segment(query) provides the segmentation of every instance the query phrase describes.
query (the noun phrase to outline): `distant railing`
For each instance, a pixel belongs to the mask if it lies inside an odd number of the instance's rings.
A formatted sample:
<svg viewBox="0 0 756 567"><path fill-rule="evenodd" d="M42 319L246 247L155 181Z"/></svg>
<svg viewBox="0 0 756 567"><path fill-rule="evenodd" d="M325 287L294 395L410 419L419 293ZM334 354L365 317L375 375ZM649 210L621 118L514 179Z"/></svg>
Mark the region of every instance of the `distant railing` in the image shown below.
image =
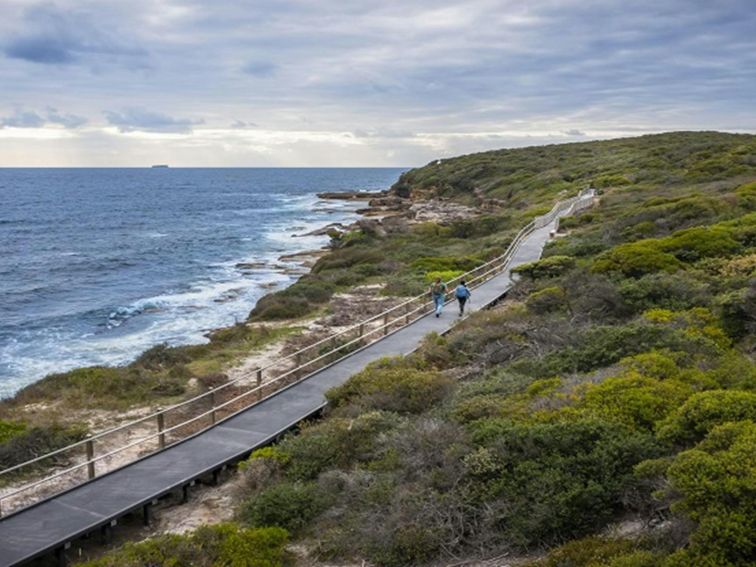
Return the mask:
<svg viewBox="0 0 756 567"><path fill-rule="evenodd" d="M317 370L344 358L357 350L375 342L433 311L433 303L425 293L404 301L378 314L304 347L248 374L234 379L189 399L129 422L88 437L83 440L0 471L0 482L13 473L30 472L42 466L55 466L62 458L65 463L78 462L41 479L33 481L0 495L0 514L17 511L95 478L99 475L126 466L141 457L164 449L213 426L260 402L286 386L305 379ZM589 189L572 198L557 202L549 213L535 218L519 231L503 254L447 282L449 291L447 299L451 298L451 289L464 279L469 287L475 288L505 270L523 239L537 229L547 226L565 210L576 211L590 206L594 192ZM96 454L96 443L116 436L124 437L123 444L102 454ZM138 439L129 439L136 432Z"/></svg>

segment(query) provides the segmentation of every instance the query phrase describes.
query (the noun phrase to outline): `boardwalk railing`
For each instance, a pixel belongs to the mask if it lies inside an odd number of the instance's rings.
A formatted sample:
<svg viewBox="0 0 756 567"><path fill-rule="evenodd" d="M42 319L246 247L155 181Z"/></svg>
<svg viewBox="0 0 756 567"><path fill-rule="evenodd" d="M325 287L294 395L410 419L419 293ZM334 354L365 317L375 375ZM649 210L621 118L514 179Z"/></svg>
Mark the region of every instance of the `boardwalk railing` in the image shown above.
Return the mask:
<svg viewBox="0 0 756 567"><path fill-rule="evenodd" d="M0 471L0 486L40 471L60 469L47 476L0 493L0 515L12 513L130 463L146 455L163 449L200 432L254 405L287 385L294 383L405 326L433 311L433 303L426 293L404 301L378 314L306 346L246 375L236 378L189 399L89 437L83 440ZM447 282L450 291L463 279L473 289L505 270L523 240L536 229L547 226L567 209L574 211L590 206L593 190L584 190L576 197L557 202L549 213L534 219L519 231L503 254ZM96 452L97 445L110 447L103 452Z"/></svg>

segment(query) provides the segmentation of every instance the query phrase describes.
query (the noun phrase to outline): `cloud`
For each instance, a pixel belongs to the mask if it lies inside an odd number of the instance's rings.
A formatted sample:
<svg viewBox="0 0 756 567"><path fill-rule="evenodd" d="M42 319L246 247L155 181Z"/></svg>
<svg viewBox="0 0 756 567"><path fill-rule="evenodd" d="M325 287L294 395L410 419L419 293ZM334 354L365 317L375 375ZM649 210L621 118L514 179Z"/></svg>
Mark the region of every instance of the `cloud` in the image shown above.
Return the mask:
<svg viewBox="0 0 756 567"><path fill-rule="evenodd" d="M204 123L203 119L195 120L183 118L175 118L168 115L139 108L128 108L121 112L105 111L104 114L109 124L116 126L120 132L131 132L135 131L177 133L183 133L190 132L193 126Z"/></svg>
<svg viewBox="0 0 756 567"><path fill-rule="evenodd" d="M79 127L87 122L87 118L72 114L65 114L59 113L55 108L48 108L45 114L41 114L35 111L23 110L18 110L12 115L4 117L0 117L0 127L27 128L42 128L50 124L62 126L67 129L74 129Z"/></svg>
<svg viewBox="0 0 756 567"><path fill-rule="evenodd" d="M248 62L242 69L246 74L258 77L268 77L274 74L277 68L277 66L269 62Z"/></svg>
<svg viewBox="0 0 756 567"><path fill-rule="evenodd" d="M3 52L8 58L49 65L74 63L88 55L97 55L111 57L131 57L144 55L144 50L133 46L123 40L124 34L117 28L102 25L87 13L76 9L63 9L56 5L44 3L29 7L23 13L19 28L3 45Z"/></svg>
<svg viewBox="0 0 756 567"><path fill-rule="evenodd" d="M401 3L374 0L295 2L219 0L130 0L126 3L91 0L5 0L0 26L0 83L7 106L35 111L48 127L45 134L72 134L50 152L51 159L125 160L153 152L158 136L111 136L112 130L187 134L162 148L169 163L242 165L267 159L271 165L363 164L424 163L438 156L531 143L589 139L673 129L725 129L753 127L756 77L756 15L752 0L639 0L625 4L610 0L406 0ZM108 111L82 129L66 130L77 122L61 112L58 119L43 110L49 105L80 115ZM101 140L86 146L83 140L99 127L117 150L105 152ZM1 107L12 123L34 123L34 116L20 117ZM3 137L37 134L7 127ZM302 130L314 133L296 142Z"/></svg>
<svg viewBox="0 0 756 567"><path fill-rule="evenodd" d="M0 125L5 127L24 128L42 128L46 122L44 118L37 113L32 111L17 111L11 116L0 118Z"/></svg>
<svg viewBox="0 0 756 567"><path fill-rule="evenodd" d="M55 108L48 108L47 116L47 120L54 124L58 124L66 128L75 129L87 123L87 119L81 116L70 114L59 113Z"/></svg>
<svg viewBox="0 0 756 567"><path fill-rule="evenodd" d="M248 121L236 120L229 125L230 129L240 129L257 128L260 126L256 123Z"/></svg>
<svg viewBox="0 0 756 567"><path fill-rule="evenodd" d="M31 62L47 64L64 63L69 63L74 61L75 44L63 38L58 38L39 36L34 37L23 37L10 41L5 48L5 53L8 57L26 60Z"/></svg>

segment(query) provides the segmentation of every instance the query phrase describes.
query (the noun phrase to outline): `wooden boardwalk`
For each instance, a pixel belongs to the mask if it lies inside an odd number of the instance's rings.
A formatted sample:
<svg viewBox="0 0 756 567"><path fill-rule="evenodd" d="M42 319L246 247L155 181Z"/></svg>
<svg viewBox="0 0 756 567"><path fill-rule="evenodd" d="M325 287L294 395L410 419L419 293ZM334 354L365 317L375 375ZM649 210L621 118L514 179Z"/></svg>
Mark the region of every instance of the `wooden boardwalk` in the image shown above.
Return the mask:
<svg viewBox="0 0 756 567"><path fill-rule="evenodd" d="M319 412L326 404L324 392L344 382L371 362L386 356L404 355L414 350L427 333L446 333L458 319L456 305L448 305L440 318L428 315L297 383L292 385L246 410L191 438L27 508L0 520L0 566L18 565L47 554L56 553L61 563L65 563L65 549L69 542L96 530L106 529L125 514L142 509L148 518L150 504L163 495L188 486L200 477L219 471L224 465L241 459L255 449L272 441L301 421ZM474 290L468 311L482 310L503 296L511 286L510 268L538 259L557 221L552 222L528 235L514 254L508 268Z"/></svg>

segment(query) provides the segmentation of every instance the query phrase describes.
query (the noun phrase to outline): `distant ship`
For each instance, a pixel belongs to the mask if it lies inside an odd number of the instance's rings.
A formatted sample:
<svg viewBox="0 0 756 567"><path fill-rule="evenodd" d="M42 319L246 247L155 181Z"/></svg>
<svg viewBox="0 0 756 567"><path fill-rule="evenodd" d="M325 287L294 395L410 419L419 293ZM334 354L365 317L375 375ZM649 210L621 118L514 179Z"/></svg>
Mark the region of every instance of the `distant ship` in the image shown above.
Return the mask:
<svg viewBox="0 0 756 567"><path fill-rule="evenodd" d="M169 165L165 164L155 164L157 165L152 165L151 168L169 168Z"/></svg>

